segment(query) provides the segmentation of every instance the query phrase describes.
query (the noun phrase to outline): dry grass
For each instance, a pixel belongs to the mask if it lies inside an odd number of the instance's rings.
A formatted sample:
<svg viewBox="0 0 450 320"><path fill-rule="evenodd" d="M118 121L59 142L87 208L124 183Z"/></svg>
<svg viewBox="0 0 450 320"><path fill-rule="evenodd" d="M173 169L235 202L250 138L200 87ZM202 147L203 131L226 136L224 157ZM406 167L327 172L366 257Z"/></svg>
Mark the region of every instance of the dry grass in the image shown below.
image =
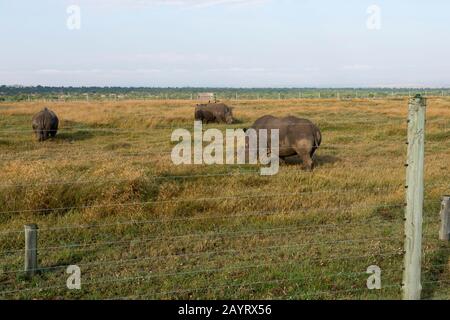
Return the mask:
<svg viewBox="0 0 450 320"><path fill-rule="evenodd" d="M250 166L173 166L170 160L170 135L173 128L184 127L192 130L193 107L191 101L142 101L47 104L61 117L61 129L56 139L42 143L35 142L30 131L30 119L43 105L35 103L0 104L0 273L0 291L20 290L0 296L4 298L110 298L126 296L169 299L179 298L368 299L399 298L402 270L402 227L405 168L406 100L289 100L283 101L261 100L232 102L239 123L232 127L248 127L255 119L264 114L285 115L291 114L309 118L318 124L324 135L323 147L318 152L318 167L313 173L302 172L297 164L284 165L276 177L260 177L258 168ZM449 247L437 242L439 202L441 196L449 192L450 134L450 99L430 99L428 112L424 260L425 298L450 298L450 285L446 282L449 274ZM22 267L23 237L22 233L4 233L10 230L22 230L24 223L39 223L40 266L48 268L31 280L25 280L19 271ZM82 268L83 290L76 292L65 289L66 274L64 268L52 267L77 263ZM379 292L365 289L367 267L374 264L382 268L384 289ZM88 224L94 227L64 229L64 227Z"/></svg>

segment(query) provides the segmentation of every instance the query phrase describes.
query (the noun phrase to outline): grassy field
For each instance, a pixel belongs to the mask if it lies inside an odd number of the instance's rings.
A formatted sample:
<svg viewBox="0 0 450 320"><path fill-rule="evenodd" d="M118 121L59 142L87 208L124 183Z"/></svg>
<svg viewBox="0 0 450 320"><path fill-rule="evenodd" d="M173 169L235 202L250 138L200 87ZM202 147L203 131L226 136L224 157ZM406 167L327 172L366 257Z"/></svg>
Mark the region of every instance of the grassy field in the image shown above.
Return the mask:
<svg viewBox="0 0 450 320"><path fill-rule="evenodd" d="M174 166L170 161L171 133L175 128L193 129L193 101L143 101L52 103L46 105L58 114L62 126L56 138L42 143L36 142L30 129L32 115L44 106L38 102L0 103L0 299L115 299L119 298L158 299L242 298L247 299L393 299L401 297L402 262L407 99L357 100L270 100L230 102L239 121L235 128L248 127L257 118L265 114L301 116L312 120L322 129L323 143L317 154L317 166L313 173L301 171L295 158L281 167L278 176L262 177L255 166ZM450 299L450 246L437 241L441 196L450 193L450 98L431 98L428 102L423 278L425 299ZM24 249L23 224L37 223L39 227L39 263L42 270L33 279L26 279L22 274ZM82 273L82 290L66 289L66 265L78 264ZM368 291L366 268L377 264L382 270L382 290Z"/></svg>

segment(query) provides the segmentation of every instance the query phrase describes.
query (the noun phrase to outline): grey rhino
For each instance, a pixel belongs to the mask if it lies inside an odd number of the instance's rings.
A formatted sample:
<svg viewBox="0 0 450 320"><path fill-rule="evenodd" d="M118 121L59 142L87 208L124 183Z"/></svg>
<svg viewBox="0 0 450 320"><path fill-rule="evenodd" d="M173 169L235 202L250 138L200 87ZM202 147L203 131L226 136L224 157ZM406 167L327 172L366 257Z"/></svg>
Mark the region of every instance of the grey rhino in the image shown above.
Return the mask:
<svg viewBox="0 0 450 320"><path fill-rule="evenodd" d="M256 130L258 137L259 135L259 130L264 129L268 130L267 134L269 147L270 151L270 129L279 129L279 156L281 160L291 156L297 155L302 159L304 167L311 172L314 166L313 156L317 149L321 145L322 139L322 135L320 129L313 123L310 120L298 118L294 116L290 116L279 118L270 115L266 115L256 120L251 128Z"/></svg>
<svg viewBox="0 0 450 320"><path fill-rule="evenodd" d="M46 140L50 137L55 137L58 130L59 120L55 113L47 108L45 108L33 116L32 121L32 127L38 141L42 141Z"/></svg>
<svg viewBox="0 0 450 320"><path fill-rule="evenodd" d="M232 124L234 120L233 119L232 108L222 103L210 103L206 104L198 104L195 109L195 121L201 121L206 124L209 123L223 123Z"/></svg>

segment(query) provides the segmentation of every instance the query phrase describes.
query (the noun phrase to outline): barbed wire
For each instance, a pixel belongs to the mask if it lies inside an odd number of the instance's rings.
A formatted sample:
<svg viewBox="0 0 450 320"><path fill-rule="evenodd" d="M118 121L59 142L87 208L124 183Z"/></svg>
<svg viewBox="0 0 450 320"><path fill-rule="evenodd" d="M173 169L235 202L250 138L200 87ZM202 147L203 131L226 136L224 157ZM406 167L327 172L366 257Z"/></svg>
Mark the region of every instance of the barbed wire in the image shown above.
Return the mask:
<svg viewBox="0 0 450 320"><path fill-rule="evenodd" d="M62 126L57 129L58 132L72 131L85 132L100 132L139 133L154 133L150 130L169 129L176 129L181 127L179 126L188 126L191 130L194 125L194 119L189 119L190 114L185 117L174 118L170 118L162 116L156 116L144 114L135 114L132 113L123 115L139 118L146 117L145 121L150 122L153 120L162 120L172 122L172 125L154 123L149 123L146 127L137 129L135 128L105 127L78 127ZM307 118L317 126L340 125L366 125L371 124L385 126L404 124L408 123L403 118L387 118L372 120L366 118L354 119L350 121L345 120L341 121L337 120L330 121L319 119ZM0 133L32 133L35 131L31 128L17 129L6 129L0 130ZM427 120L427 125L442 125L446 128L450 126L450 122L448 120L436 119ZM238 125L251 125L254 119L244 123L235 123L231 124L217 123L214 125L223 128L230 126L234 128ZM293 126L297 127L306 126L310 126L310 124L297 123L299 124L287 124L287 126ZM209 128L213 126L212 124L206 124L202 123L203 128ZM303 115L305 118L307 115Z"/></svg>
<svg viewBox="0 0 450 320"><path fill-rule="evenodd" d="M167 218L125 221L121 221L103 224L76 225L72 225L61 227L45 227L37 229L38 232L47 231L54 231L72 229L83 229L100 228L113 226L146 224L194 221L209 219L226 219L238 217L250 217L254 216L267 217L279 216L280 217L287 214L311 212L311 209L304 209L302 210L297 209L293 210L282 211L278 210L270 210L247 212L242 212L235 214L215 216L192 217L174 218L167 219ZM336 207L318 208L312 210L316 212L324 212L350 210L365 208L399 208L404 206L404 203L399 203L395 204L387 204L365 205L343 206ZM0 235L12 233L24 233L24 230L7 230L0 232ZM365 219L364 222L370 222L370 219ZM352 223L349 221L344 221L345 224ZM316 226L320 226L324 224L317 223ZM327 224L332 225L338 226L337 224ZM373 217L374 220L379 217Z"/></svg>
<svg viewBox="0 0 450 320"><path fill-rule="evenodd" d="M37 186L60 185L89 184L101 183L124 182L132 182L140 179L145 180L168 180L172 179L176 180L181 179L195 179L202 178L223 177L227 177L250 174L259 174L259 172L252 170L239 170L239 172L233 171L227 173L207 174L176 175L167 176L161 175L157 175L141 177L122 179L118 179L90 180L84 180L60 181L50 180L42 183L12 184L0 184L0 187L24 187L31 186L35 187Z"/></svg>
<svg viewBox="0 0 450 320"><path fill-rule="evenodd" d="M104 127L98 128L74 127L61 127L56 130L59 132L71 131L86 132L105 132L109 133L113 132L124 133L143 133L154 134L150 130L169 129L192 129L194 125L194 120L187 119L186 117L169 119L166 117L150 117L146 119L146 121L159 120L172 121L174 125L151 124L146 128L133 129L133 128ZM364 119L360 119L351 121L340 121L336 120L332 121L321 121L310 119L316 126L339 125L362 125L373 124L383 126L402 124L406 124L405 119L397 119L381 119L378 121ZM26 129L15 129L11 130L7 129L0 130L0 133L35 133L32 128ZM237 124L232 124L216 123L215 125L221 128L230 127L236 127ZM297 124L288 124L285 126L305 127L309 127L312 125L308 123L304 124L301 123ZM429 124L448 124L443 120L438 120L432 121L433 120L426 122ZM209 128L213 125L202 123L203 128ZM179 126L187 126L186 128L182 128ZM134 114L130 114L130 116L137 116ZM251 125L251 122L246 124ZM239 123L239 125L245 125L240 123Z"/></svg>
<svg viewBox="0 0 450 320"><path fill-rule="evenodd" d="M65 245L52 247L45 247L38 250L41 251L55 251L61 249L83 250L87 251L96 250L103 246L114 244L118 246L123 246L134 245L140 243L148 242L152 243L157 242L154 240L165 240L206 236L222 236L227 235L231 238L250 237L256 234L260 235L277 236L292 234L295 234L302 230L312 230L309 228L291 228L287 230L284 228L273 228L275 229L248 230L236 232L206 233L207 234L198 233L183 235L179 235L163 237L155 237L140 239L113 241L92 243L76 244ZM394 237L371 237L363 239L338 239L334 241L337 243L353 243L364 242L364 240L376 241L389 240L400 240L400 238ZM328 244L335 243L329 241L313 242L309 241L301 245L295 245L295 247L302 247L311 245ZM188 256L191 254L170 254L172 255L161 256L165 258L181 256ZM26 251L25 249L2 252L4 253L22 253ZM204 253L195 253L191 255L211 254L215 252L206 252ZM276 233L271 233L266 231L277 231L282 229L282 232ZM317 234L317 229L314 231L306 235ZM438 267L447 265L445 264L441 265L430 265L430 267L436 266ZM355 224L345 226L345 227L356 226ZM428 249L424 249L423 252L425 255ZM39 270L45 270L48 268L39 268ZM430 238L425 235L424 239ZM224 252L222 250L216 253ZM433 240L439 241L437 238Z"/></svg>
<svg viewBox="0 0 450 320"><path fill-rule="evenodd" d="M211 287L195 288L183 290L169 291L155 294L156 296L167 295L171 294L184 293L189 293L193 291L201 291L213 289L223 289L231 287L244 287L269 284L278 284L303 280L306 278L291 278L293 279L285 278L287 279L277 280L261 281L249 283L240 284L232 285L225 285L221 287L220 286L212 288ZM304 293L304 295L309 296L315 296L325 294L340 294L345 293L366 291L373 292L378 292L381 290L396 288L401 289L398 285L388 285L383 287L379 290L375 291L371 291L367 288L349 289L336 290L322 291L308 291L308 293ZM113 298L108 300L126 300L135 299L149 297L153 295L141 295L137 296L132 296L117 298Z"/></svg>
<svg viewBox="0 0 450 320"><path fill-rule="evenodd" d="M62 143L50 144L52 145L46 144L42 145L32 141L26 141L25 144L29 146L35 147L34 150L41 150L44 148L51 150L53 150L57 147L72 147L70 148L82 147L78 144L75 143L84 141L82 140L68 140L68 138L64 140L54 140ZM140 146L144 145L161 144L172 143L175 141L171 141L171 135L168 133L167 139L160 139L140 141L134 141L135 142L139 143ZM116 143L108 142L94 142L90 141L88 145L90 147L97 147L97 148L101 146L107 148L114 148ZM125 138L133 139L131 133L133 132L124 132L130 134L120 137ZM354 136L340 136L336 137L341 139L350 138L354 138ZM130 147L134 146L130 143L134 140L130 141L124 142L121 143L127 143L126 147ZM382 128L385 130L389 130L391 128ZM104 135L100 135L102 136L97 137L104 137ZM137 135L140 132L136 132ZM85 148L87 146L82 146ZM204 133L202 130L202 134ZM51 149L49 148L51 145ZM150 133L154 134L153 132ZM120 146L117 147L120 148Z"/></svg>
<svg viewBox="0 0 450 320"><path fill-rule="evenodd" d="M145 159L148 163L165 160L164 161L171 160L163 157L169 157L173 154L171 150L167 150L165 151L131 152L114 152L108 151L103 153L99 152L92 153L88 155L82 153L82 152L74 154L63 153L49 156L47 155L37 155L29 157L22 157L0 158L0 161L9 162L25 161L29 163L32 161L65 161L69 160L76 161L98 161L96 162L106 161L110 162L115 160L118 161L122 161L126 158L140 158L148 157ZM385 156L386 161L397 159L397 156ZM399 160L399 167L404 161ZM354 161L348 157L348 162L352 162ZM357 168L362 168L363 166L354 165ZM198 155L203 157L203 153L198 153ZM235 162L228 165L236 165L236 160ZM154 157L159 156L159 158L150 158L150 156ZM255 166L257 164L250 164L246 163L246 164ZM191 158L196 153L191 153ZM330 149L330 151L336 151L336 149ZM338 162L344 162L341 158ZM298 155L293 155L289 157L295 157ZM223 164L227 163L224 159ZM366 157L370 157L369 153Z"/></svg>
<svg viewBox="0 0 450 320"><path fill-rule="evenodd" d="M71 244L59 246L41 248L40 251L48 251L66 248L73 248L103 245L117 244L121 243L126 244L131 244L139 242L161 240L185 238L193 237L218 236L237 234L251 236L257 233L266 233L269 231L275 231L280 230L281 232L277 235L286 234L290 234L302 231L315 229L330 229L340 227L364 225L366 223L349 223L342 225L333 224L327 225L317 225L305 227L287 227L271 228L237 231L230 232L230 231L225 232L209 231L198 233L194 233L182 235L163 236L140 239L114 241L110 241L101 243L79 244ZM5 255L15 253L20 253L26 251L23 249L9 250L1 253ZM383 222L380 224L387 224L392 225L392 222ZM314 230L315 234L318 230Z"/></svg>
<svg viewBox="0 0 450 320"><path fill-rule="evenodd" d="M221 232L213 231L180 235L164 236L158 236L141 239L119 240L102 242L78 244L71 244L48 247L44 247L39 249L40 252L47 251L53 251L61 249L67 249L86 248L94 246L102 246L116 244L133 244L145 242L155 242L158 240L170 240L187 238L213 236L213 237L224 236L231 237L235 236L239 237L252 236L256 234L265 234L270 233L278 235L292 234L304 230L310 230L311 228L286 227L254 229L250 229L239 231L225 231ZM8 254L18 252L26 252L24 248L19 250L14 250L2 252ZM272 233L272 232L281 231L278 233Z"/></svg>
<svg viewBox="0 0 450 320"><path fill-rule="evenodd" d="M77 160L94 161L108 157L133 157L156 156L169 156L173 154L174 150L142 151L131 152L126 150L121 151L107 150L86 153L89 149L81 149L75 153L68 154L66 150L59 150L62 152L55 155L36 155L13 157L0 157L0 160L5 161L34 161L51 160L55 161L60 160ZM354 145L329 145L327 146L323 145L318 149L334 151L340 151L355 150L356 146ZM442 143L437 143L433 145L427 144L428 147L433 147L435 146L442 147ZM196 154L203 156L203 152L195 153L192 149L191 153L191 157ZM389 144L388 147L392 147L399 148L399 146L395 144ZM229 151L235 154L237 150L228 150L224 149L224 153ZM373 146L361 146L365 148L373 149ZM394 155L390 157L391 159L399 157ZM51 149L43 151L56 151ZM366 154L367 158L372 155ZM155 159L159 161L163 159ZM294 158L296 155L292 155ZM145 159L148 161L151 159Z"/></svg>
<svg viewBox="0 0 450 320"><path fill-rule="evenodd" d="M239 286L246 286L246 283L238 283L240 284L232 285L228 284L222 287L218 286L210 287L211 286L200 288L193 288L181 290L177 290L166 292L156 293L156 295L163 295L179 293L195 291L212 289L217 288ZM340 292L350 292L361 289L355 289L353 288L344 290L320 291L309 292L305 295L309 296L313 294L324 294ZM66 288L61 286L52 286L54 287L39 288L35 288L16 290L12 291L0 292L0 294L5 294L17 292L21 292L31 290L43 290L59 288ZM363 272L352 272L344 273L340 272L342 273L324 275L327 276L356 275L363 274L367 274ZM439 280L437 281L427 281L423 284L447 283L450 281L444 280ZM112 299L130 299L134 298L145 297L141 295L139 296L133 295L135 296L119 297L121 298L115 297ZM392 288L396 288L401 289L401 285L383 285L382 289ZM262 284L277 283L284 280L276 279L278 280L257 282ZM302 278L294 279L291 281L307 280L303 276ZM130 278L133 279L143 279L140 277ZM369 290L366 287L360 290ZM362 258L361 257L354 257L356 258ZM308 277L312 279L314 277ZM386 272L383 273L386 274Z"/></svg>
<svg viewBox="0 0 450 320"><path fill-rule="evenodd" d="M80 228L83 229L100 228L112 226L131 225L138 225L160 223L201 220L210 219L221 219L237 217L270 217L277 216L279 217L288 214L299 213L304 211L293 210L280 213L276 211L259 212L235 214L228 216L218 216L198 217L184 218L162 219L135 221L118 222L101 225L86 225L62 227L58 228L39 229L36 231L52 231L76 229ZM325 224L317 223L311 224L307 227L299 228L288 228L284 227L279 229L288 230L294 229L297 230L309 230L313 228L321 228L319 229L353 226L370 223L372 221L378 220L378 218L372 218L356 223L350 222ZM23 235L24 231L10 230L1 233L0 234L6 235L4 234L19 233ZM346 208L324 208L317 211L328 211L333 210L338 211ZM437 216L433 219L427 219L423 222L437 222L441 219ZM22 252L24 250L15 250L13 251L8 251L5 253ZM399 204L397 205L390 205L384 207L403 207ZM347 209L355 209L358 207L347 207ZM392 224L392 220L385 222L380 223L387 223ZM376 205L372 207L380 207L380 205ZM192 235L182 235L185 236L193 236ZM69 245L71 247L78 245ZM204 235L212 235L208 233ZM62 247L54 247L58 249ZM165 239L167 237L161 237Z"/></svg>
<svg viewBox="0 0 450 320"><path fill-rule="evenodd" d="M424 273L430 273L434 271L436 271L431 268L436 268L449 267L450 269L450 261L449 263L441 264L426 264L427 269L431 269L430 270L426 270L422 272ZM450 249L450 248L448 249L449 251Z"/></svg>
<svg viewBox="0 0 450 320"><path fill-rule="evenodd" d="M119 264L130 264L159 260L164 260L174 258L186 258L206 256L211 256L223 254L236 254L242 251L239 249L227 249L225 250L213 250L209 251L185 253L150 256L136 258L101 261L96 262L78 263L77 266L82 267ZM358 239L339 239L331 241L310 241L301 244L285 245L278 245L262 246L250 253L253 254L262 254L267 252L267 250L280 249L280 250L287 249L295 249L324 244L342 243L347 244L362 243L368 241L378 241L395 239L397 240L401 240L401 238L393 237L374 237L370 238ZM35 270L37 272L61 269L65 269L72 264L60 265L48 267L40 267ZM10 270L6 271L1 271L0 274L10 274L23 273L23 270ZM335 259L339 258L334 256L326 259L322 258L310 258L307 260L323 260L325 261ZM395 255L399 255L403 252L396 252Z"/></svg>
<svg viewBox="0 0 450 320"><path fill-rule="evenodd" d="M66 142L70 141L72 143L83 141L78 139L69 140L70 137L65 137L64 135L71 132L78 133L82 132L89 133L93 132L106 133L112 133L117 135L117 137L130 138L134 135L139 138L143 134L155 134L154 130L165 130L184 129L192 133L193 123L179 124L172 126L158 126L151 128L144 129L116 128L60 128L57 132L63 133L63 138L55 138L54 141ZM377 122L363 121L350 121L340 122L336 121L323 123L316 122L318 126L325 130L324 127L330 126L343 125L341 126L356 125L379 124L380 126L376 129L385 130L390 130L392 125L397 127L394 128L398 129L397 124L406 124L407 122L403 120L399 120L394 122L376 121ZM450 122L443 123L439 120L436 121L430 120L426 122L429 125L436 125L437 128L430 128L447 130L450 129ZM17 130L0 130L0 133L26 133L27 135L31 135L35 132L31 129ZM161 139L150 140L146 139L144 143L161 143L170 142L170 132L168 132L168 139L160 140ZM32 141L26 141L27 145L34 146L38 145L42 147L47 145L38 144ZM208 129L215 128L211 125L205 125L204 123L202 133ZM93 143L92 141L88 144L91 146L99 146L104 144L102 143ZM221 124L220 124L218 129L230 129ZM231 128L237 130L241 129L232 124ZM302 124L293 124L290 126L303 126ZM64 144L56 144L56 146L64 146ZM96 137L103 137L107 135L100 135ZM111 142L110 144L105 144L105 146L111 146ZM345 138L348 136L342 136L339 138ZM189 129L183 126L189 126ZM406 126L405 129L405 136L406 134ZM306 126L310 126L308 123Z"/></svg>
<svg viewBox="0 0 450 320"><path fill-rule="evenodd" d="M269 267L274 266L274 263L268 263L266 264L253 264L241 265L234 267L217 268L205 269L200 269L188 271L163 273L132 277L116 278L118 277L108 278L104 278L98 279L94 281L83 281L84 285L104 283L124 282L128 281L139 280L147 280L156 278L161 277L174 276L199 274L204 273L214 273L228 271L245 270L263 267ZM44 287L28 288L6 291L1 291L0 295L28 291L54 289L58 289L67 288L67 286L51 286L49 287ZM325 259L321 259L325 261L328 260L340 259L338 260L349 259L374 258L381 255L371 254L372 255L360 256L350 256L346 257L338 256L331 258ZM287 262L285 265L289 265L298 264L298 262ZM395 255L399 255L397 252Z"/></svg>
<svg viewBox="0 0 450 320"><path fill-rule="evenodd" d="M184 174L174 175L166 175L163 172L159 175L141 176L132 178L114 179L79 180L49 180L37 183L20 183L14 184L10 183L0 184L0 188L19 187L34 187L41 186L64 185L90 184L103 183L128 182L133 182L139 180L168 180L172 179L176 180L181 179L195 179L202 178L225 177L235 177L241 175L253 174L260 176L260 172L255 170L247 169L240 167L233 167L233 169L224 173L196 174L182 175ZM434 182L433 183L424 185L426 187L434 187L443 183ZM285 176L290 175L287 173L279 173L278 176Z"/></svg>
<svg viewBox="0 0 450 320"><path fill-rule="evenodd" d="M167 236L159 236L137 239L122 240L88 243L80 243L70 244L48 247L44 247L39 249L40 252L60 250L61 249L85 249L91 247L98 249L98 246L120 245L129 245L146 242L156 243L162 240L169 240L202 237L215 237L226 236L229 238L251 237L257 235L277 235L275 236L297 233L302 230L306 230L296 227L279 227L277 228L267 228L237 231L209 232L195 233L179 235ZM333 240L336 242L342 241L347 242L357 242L363 240L377 240L396 239L395 237L383 238L378 237L376 238ZM25 252L27 249L4 251L3 253L5 254L21 252ZM325 242L317 242L316 244L321 244ZM325 243L329 243L326 240ZM308 246L310 243L306 243Z"/></svg>
<svg viewBox="0 0 450 320"><path fill-rule="evenodd" d="M136 225L160 223L183 222L212 219L225 219L243 217L251 217L258 216L262 217L279 216L296 213L307 213L312 211L316 212L331 211L335 212L344 211L344 212L359 209L372 208L403 208L406 204L398 202L400 203L364 205L341 206L337 207L317 208L312 209L308 208L291 210L272 210L244 212L238 213L237 214L233 213L229 215L219 215L196 217L173 218L167 219L167 218L121 221L102 224L72 225L61 227L45 227L37 229L38 232L53 231L76 229L89 229L115 226L130 225ZM17 234L23 234L25 230L8 229L10 230L1 230L0 235ZM432 216L424 212L424 223L437 221L441 218L437 216ZM441 202L433 199L425 199L426 204L432 202L438 204ZM373 217L374 221L380 217ZM366 219L365 221L371 221Z"/></svg>
<svg viewBox="0 0 450 320"><path fill-rule="evenodd" d="M175 240L188 238L215 237L215 238L220 237L227 236L227 239L231 239L253 237L256 235L261 236L275 237L298 234L301 231L305 230L309 231L312 229L300 228L265 228L267 229L255 230L250 230L231 232L225 232L193 233L186 235L161 236L157 237L143 238L128 240L120 240L100 242L79 243L40 248L38 252L48 252L69 249L73 251L83 251L83 252L95 250L105 246L114 245L117 247L125 247L140 244L145 248L147 248L149 244L164 240ZM363 239L338 239L333 242L326 241L318 242L306 242L302 246L325 244L340 243L365 242L365 240L375 241L390 240L395 239L400 240L400 238L394 237L370 237ZM8 255L9 257L13 254L22 254L28 250L25 249L20 249L1 252L3 256ZM308 233L302 233L302 235L312 235L321 234L316 229L312 232Z"/></svg>
<svg viewBox="0 0 450 320"><path fill-rule="evenodd" d="M268 284L278 284L288 282L300 281L305 280L310 280L314 277L288 277L290 278L279 279L264 281L260 281L248 283L230 284L220 286L195 288L162 292L159 292L154 294L126 296L127 297L117 297L107 299L109 300L121 300L136 299L153 296L153 295L160 296L168 295L172 294L189 293L193 291L202 291L212 289L222 289L234 287L241 287ZM367 288L355 289L350 289L328 291L310 291L305 295L311 295L315 292L316 294L320 293L320 294L332 292L334 293L338 292L339 293L356 291L363 290L370 290ZM340 273L333 275L321 275L324 276L334 276L338 277L343 276L356 276L360 275L367 274L366 272L350 272L346 273ZM382 289L392 288L397 287L402 288L397 285L389 285L387 286L382 286Z"/></svg>
<svg viewBox="0 0 450 320"><path fill-rule="evenodd" d="M50 160L67 159L74 156L82 156L82 158L88 160L96 156L134 156L157 155L161 156L170 155L174 152L172 149L162 150L136 151L125 150L121 151L113 150L108 150L98 151L98 148L91 148L96 152L89 153L88 158L85 152L90 150L85 148L81 148L71 154L67 153L68 150L59 150L65 153L57 154L57 156L53 156L33 154L26 156L22 153L18 156L0 157L0 160L5 161L14 161L25 160L29 161L34 160ZM347 150L349 149L354 150L359 146L354 144L334 144L322 145L317 149L332 150ZM360 147L373 149L371 148L383 146L399 148L399 144L403 150L406 147L400 144L391 143L387 144L383 144L376 146L368 146L364 144ZM196 152L194 147L192 148L191 155L203 155L203 150ZM236 149L230 149L224 148L224 153L228 152L233 154L236 153ZM37 149L35 151L51 151L53 152L57 150L53 149ZM255 149L251 148L245 151L254 152L260 151L260 149ZM279 150L281 153L284 149L288 150L292 150L288 147L280 147ZM441 146L440 142L435 144ZM167 143L171 143L169 140ZM426 144L429 146L432 144Z"/></svg>
<svg viewBox="0 0 450 320"><path fill-rule="evenodd" d="M434 281L426 281L422 283L425 285L429 284L444 283L450 283L450 280L438 280Z"/></svg>
<svg viewBox="0 0 450 320"><path fill-rule="evenodd" d="M351 192L362 191L361 187L353 189L348 189L343 192L335 189L331 190L310 191L306 191L286 193L258 194L241 194L217 197L209 197L185 199L158 200L126 203L106 204L87 205L79 206L73 206L53 208L27 209L21 210L1 211L0 214L24 213L27 212L40 212L59 211L79 209L122 207L124 207L168 203L175 203L197 201L201 202L204 201L230 200L259 198L282 197L303 196L301 195L336 193L347 193ZM377 188L372 192L379 191L389 191L389 189Z"/></svg>
<svg viewBox="0 0 450 320"><path fill-rule="evenodd" d="M38 154L31 154L27 156L26 153L51 151L53 152L58 151L62 152L65 151L89 151L94 152L97 154L127 154L125 152L137 154L160 154L171 153L173 149L161 150L152 150L152 148L164 146L174 146L180 141L172 141L169 136L167 140L155 141L139 141L134 144L127 142L119 142L115 143L104 141L106 142L94 143L90 142L85 145L78 144L76 142L52 145L48 145L41 147L34 147L36 145L30 145L35 148L25 150L27 151L25 152L16 153L16 156L2 157L1 159L11 160L13 159L30 158L38 156ZM327 150L332 150L336 149L347 150L349 149L354 150L363 147L363 148L386 147L405 148L402 140L386 143L373 144L369 146L362 141L354 140L354 136L342 136L338 139L353 139L352 143L343 144L335 143L330 143L322 144L318 149ZM426 142L426 148L443 146L443 142ZM233 148L224 148L224 151L232 152L236 150ZM135 147L139 147L139 150L132 151ZM284 150L281 146L279 150ZM147 149L147 151L142 151L142 149ZM226 140L224 137L224 143Z"/></svg>

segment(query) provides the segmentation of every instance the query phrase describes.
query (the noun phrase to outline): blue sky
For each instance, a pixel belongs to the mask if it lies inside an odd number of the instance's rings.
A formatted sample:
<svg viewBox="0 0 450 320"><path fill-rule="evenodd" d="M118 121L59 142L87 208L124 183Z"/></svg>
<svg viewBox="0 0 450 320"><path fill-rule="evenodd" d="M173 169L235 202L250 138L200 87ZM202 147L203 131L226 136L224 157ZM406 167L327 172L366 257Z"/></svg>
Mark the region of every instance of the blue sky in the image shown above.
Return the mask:
<svg viewBox="0 0 450 320"><path fill-rule="evenodd" d="M272 87L409 87L450 87L450 2L443 0L370 0L108 0L0 0L0 26L1 34L0 84L87 86L149 86ZM71 4L80 7L81 29L71 30L66 26L69 15L66 11ZM372 4L380 8L380 30L367 28L367 20L372 16L366 12Z"/></svg>

